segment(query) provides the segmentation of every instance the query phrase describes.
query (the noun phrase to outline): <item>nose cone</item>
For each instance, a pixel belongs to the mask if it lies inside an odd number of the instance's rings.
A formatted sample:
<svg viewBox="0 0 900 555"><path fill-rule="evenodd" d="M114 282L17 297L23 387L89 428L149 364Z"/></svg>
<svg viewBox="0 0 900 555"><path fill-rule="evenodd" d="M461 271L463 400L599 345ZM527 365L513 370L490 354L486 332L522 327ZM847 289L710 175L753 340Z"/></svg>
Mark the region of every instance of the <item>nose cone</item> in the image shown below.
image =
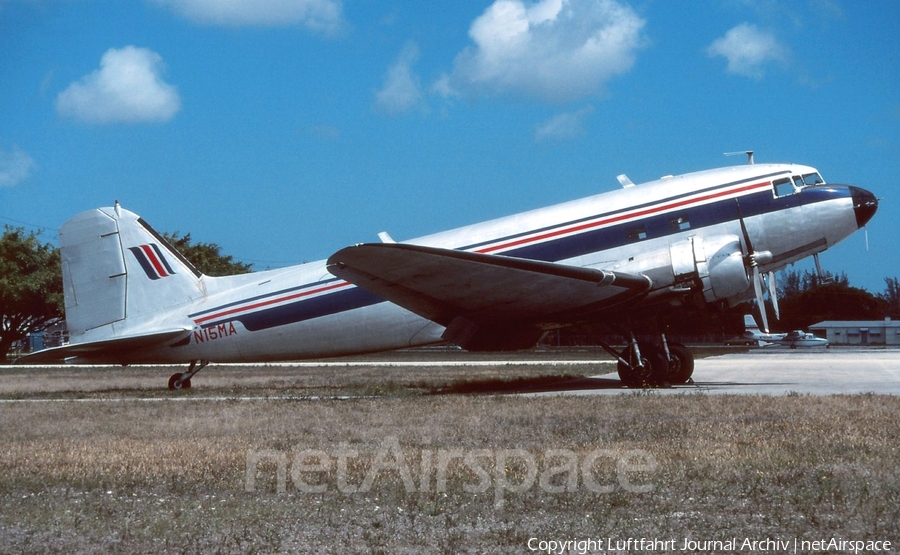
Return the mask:
<svg viewBox="0 0 900 555"><path fill-rule="evenodd" d="M875 213L878 206L878 201L874 194L867 190L858 187L850 186L852 200L857 223L859 228L865 226Z"/></svg>

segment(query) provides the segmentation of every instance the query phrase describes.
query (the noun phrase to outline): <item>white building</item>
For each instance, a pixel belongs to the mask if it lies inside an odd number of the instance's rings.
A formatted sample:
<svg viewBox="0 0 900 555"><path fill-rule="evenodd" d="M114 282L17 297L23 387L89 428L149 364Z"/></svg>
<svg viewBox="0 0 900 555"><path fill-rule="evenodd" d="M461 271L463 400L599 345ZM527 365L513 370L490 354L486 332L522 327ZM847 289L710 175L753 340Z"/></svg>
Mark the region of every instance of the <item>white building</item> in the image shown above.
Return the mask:
<svg viewBox="0 0 900 555"><path fill-rule="evenodd" d="M883 320L867 321L824 321L810 326L809 330L814 333L829 340L830 344L847 345L877 345L900 346L900 321L892 321L889 316Z"/></svg>

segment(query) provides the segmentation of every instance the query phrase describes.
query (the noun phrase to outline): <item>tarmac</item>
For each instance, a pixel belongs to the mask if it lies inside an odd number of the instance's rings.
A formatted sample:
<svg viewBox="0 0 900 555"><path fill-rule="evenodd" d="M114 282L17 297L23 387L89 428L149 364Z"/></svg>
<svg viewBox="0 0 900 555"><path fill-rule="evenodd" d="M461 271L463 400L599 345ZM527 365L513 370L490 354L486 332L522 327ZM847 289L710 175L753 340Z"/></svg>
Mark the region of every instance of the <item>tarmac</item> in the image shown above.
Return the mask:
<svg viewBox="0 0 900 555"><path fill-rule="evenodd" d="M833 348L817 348L807 349L770 348L756 349L746 352L696 359L692 378L694 383L666 388L655 388L650 391L661 394L689 394L693 392L708 394L783 395L799 394L808 395L865 394L900 395L900 349L854 348L847 347ZM553 393L578 394L620 394L623 389L613 374L584 379L574 388Z"/></svg>
<svg viewBox="0 0 900 555"><path fill-rule="evenodd" d="M694 379L696 386L717 393L741 393L778 395L788 393L821 395L870 393L900 395L900 349L887 350L840 348L816 348L806 351L798 349L777 348L773 350L760 349L741 354L734 354L698 360L695 366Z"/></svg>
<svg viewBox="0 0 900 555"><path fill-rule="evenodd" d="M551 365L568 366L595 365L609 373L582 378L548 381L543 379L511 381L508 385L491 379L482 384L475 383L464 393L531 395L715 394L758 395L825 395L858 394L900 395L900 348L864 348L844 347L797 349L771 347L696 359L691 384L643 389L625 388L619 380L612 360L591 360L589 352L586 359L575 360L570 356L545 356L502 359L474 360L470 358L448 360L441 353L438 360L428 360L419 353L410 354L411 360L271 363L257 366L295 368L334 367L336 371L354 367L408 367L414 372L416 368L455 366ZM155 387L159 384L152 371L141 374L143 382L136 376L134 368L96 367L103 377L103 387L148 387ZM8 387L30 391L32 374L43 369L60 370L59 365L28 367L7 367L10 371L23 369L28 371L4 375L4 382ZM203 378L197 381L197 395L177 399L215 402L219 397L202 395ZM65 401L69 399L22 399L17 397L0 403ZM85 402L126 400L113 398L88 398ZM152 395L147 401L159 401L171 398ZM220 365L247 368L257 365ZM259 401L260 397L251 395L245 399ZM464 392L451 390L443 394L459 394ZM221 398L232 400L244 397L227 396ZM111 381L118 376L120 383ZM303 396L306 401L315 397ZM268 398L275 399L282 398L276 395ZM129 396L129 400L142 399Z"/></svg>

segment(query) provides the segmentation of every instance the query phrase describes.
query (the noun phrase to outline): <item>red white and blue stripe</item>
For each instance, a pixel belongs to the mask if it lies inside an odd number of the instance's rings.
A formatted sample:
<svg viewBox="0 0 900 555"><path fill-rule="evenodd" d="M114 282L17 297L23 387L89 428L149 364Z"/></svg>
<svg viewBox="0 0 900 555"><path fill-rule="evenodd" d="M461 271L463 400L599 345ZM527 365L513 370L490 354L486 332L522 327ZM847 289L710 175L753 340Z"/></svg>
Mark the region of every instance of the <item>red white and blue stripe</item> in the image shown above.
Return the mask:
<svg viewBox="0 0 900 555"><path fill-rule="evenodd" d="M133 254L139 264L146 274L149 279L156 280L168 277L176 273L172 268L158 245L154 243L150 243L128 248Z"/></svg>

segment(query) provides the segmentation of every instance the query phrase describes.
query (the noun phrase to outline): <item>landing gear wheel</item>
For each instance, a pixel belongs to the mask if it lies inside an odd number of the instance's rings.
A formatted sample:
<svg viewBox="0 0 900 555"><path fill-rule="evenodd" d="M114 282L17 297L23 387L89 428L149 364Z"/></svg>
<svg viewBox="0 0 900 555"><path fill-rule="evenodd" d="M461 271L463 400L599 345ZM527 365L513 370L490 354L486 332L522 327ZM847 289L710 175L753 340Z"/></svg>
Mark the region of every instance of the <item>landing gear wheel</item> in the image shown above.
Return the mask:
<svg viewBox="0 0 900 555"><path fill-rule="evenodd" d="M626 387L633 388L649 387L652 376L652 371L650 361L645 357L640 357L641 365L637 366L635 357L631 356L626 356L626 353L622 353L622 358L629 360L630 364L625 364L620 361L617 365L617 370L620 380Z"/></svg>
<svg viewBox="0 0 900 555"><path fill-rule="evenodd" d="M191 382L190 378L182 379L183 373L175 373L169 378L168 385L168 390L172 390L191 389Z"/></svg>
<svg viewBox="0 0 900 555"><path fill-rule="evenodd" d="M663 349L656 345L648 344L641 346L642 353L645 353L651 364L652 380L649 385L652 387L661 387L666 388L671 386L671 381L669 377L669 362Z"/></svg>
<svg viewBox="0 0 900 555"><path fill-rule="evenodd" d="M665 382L665 376L668 366L666 359L661 349L650 344L638 343L640 355L640 363L638 363L633 347L629 346L621 353L617 368L620 379L626 387L637 388L643 388L655 386Z"/></svg>
<svg viewBox="0 0 900 555"><path fill-rule="evenodd" d="M691 378L694 367L694 359L691 353L683 344L677 343L668 343L669 354L667 380L672 384L679 385L687 383Z"/></svg>

